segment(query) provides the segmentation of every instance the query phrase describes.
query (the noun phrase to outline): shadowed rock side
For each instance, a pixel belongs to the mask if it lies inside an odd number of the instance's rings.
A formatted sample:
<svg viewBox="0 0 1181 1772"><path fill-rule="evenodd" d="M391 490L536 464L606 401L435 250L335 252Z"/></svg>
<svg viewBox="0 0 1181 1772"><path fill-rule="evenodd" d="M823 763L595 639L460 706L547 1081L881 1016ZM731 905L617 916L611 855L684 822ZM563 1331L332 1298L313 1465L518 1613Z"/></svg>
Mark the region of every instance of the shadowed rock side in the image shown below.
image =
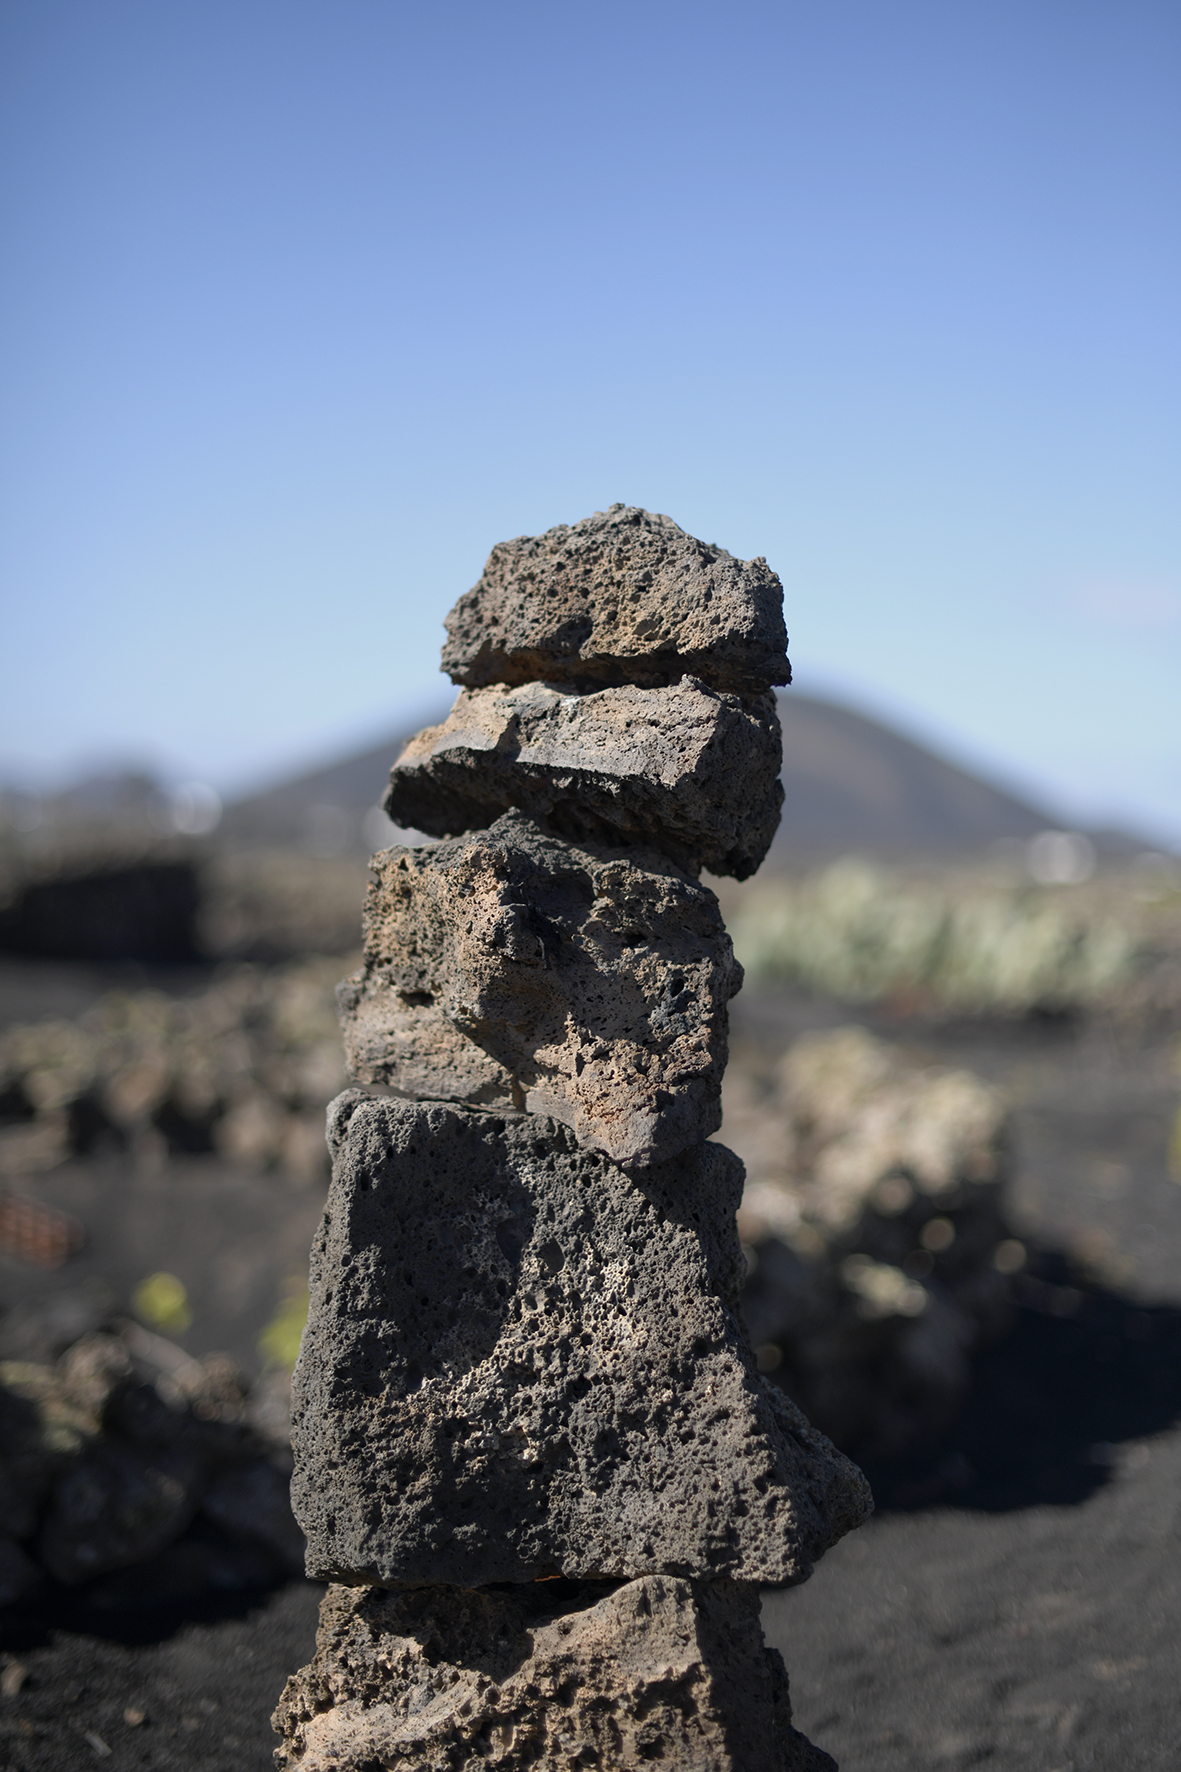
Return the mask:
<svg viewBox="0 0 1181 1772"><path fill-rule="evenodd" d="M376 857L365 915L365 967L338 988L349 1071L360 1083L389 1085L401 1093L546 1113L572 1126L578 1141L627 1167L664 1160L715 1131L720 1123L720 1084L726 1056L727 1004L742 982L714 895L651 851L618 852L572 848L513 812L486 833L420 849L392 849Z"/></svg>
<svg viewBox="0 0 1181 1772"><path fill-rule="evenodd" d="M520 537L494 546L479 582L459 600L448 617L442 667L456 683L470 687L544 679L586 685L630 683L646 687L674 684L687 671L720 689L751 695L790 681L780 582L761 557L746 563L685 533L671 518L618 504L570 526L562 524L537 537Z"/></svg>
<svg viewBox="0 0 1181 1772"><path fill-rule="evenodd" d="M315 1660L287 1683L273 1723L285 1740L275 1759L282 1772L356 1772L375 1766L442 1772L491 1760L506 1771L563 1772L576 1764L635 1768L655 1761L677 1772L836 1772L833 1762L793 1729L786 1673L778 1653L763 1646L757 1592L749 1585L648 1576L617 1587L557 1583L483 1590L431 1588L398 1593L332 1587L323 1603Z"/></svg>
<svg viewBox="0 0 1181 1772"><path fill-rule="evenodd" d="M742 1167L723 1147L708 1144L633 1178L541 1116L506 1117L345 1093L329 1111L335 1171L323 1228L313 1251L310 1316L293 1384L294 1508L308 1539L308 1573L355 1584L528 1582L548 1575L624 1579L652 1572L788 1584L806 1578L816 1557L870 1512L865 1480L755 1368L736 1309L742 1266L734 1219Z"/></svg>
<svg viewBox="0 0 1181 1772"><path fill-rule="evenodd" d="M759 867L778 825L783 794L778 779L783 754L775 698L769 693L748 699L717 692L690 676L674 685L651 690L625 685L578 695L538 682L516 689L462 690L446 722L412 738L392 770L384 807L395 823L439 837L485 828L513 806L574 842L637 843L657 847L682 867L745 879Z"/></svg>

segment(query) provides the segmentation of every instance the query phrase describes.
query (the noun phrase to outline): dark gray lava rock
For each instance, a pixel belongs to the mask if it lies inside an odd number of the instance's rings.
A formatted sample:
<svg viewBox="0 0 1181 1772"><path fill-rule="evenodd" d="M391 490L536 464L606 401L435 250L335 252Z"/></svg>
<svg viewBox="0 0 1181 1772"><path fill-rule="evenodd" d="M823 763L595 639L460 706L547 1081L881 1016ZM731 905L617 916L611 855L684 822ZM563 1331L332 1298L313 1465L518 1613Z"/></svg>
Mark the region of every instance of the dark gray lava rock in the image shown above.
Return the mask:
<svg viewBox="0 0 1181 1772"><path fill-rule="evenodd" d="M783 794L779 779L783 751L776 703L771 693L745 700L688 677L666 688L613 687L582 694L535 682L516 689L462 690L446 722L415 735L394 766L384 806L393 821L436 837L485 828L513 806L573 841L653 844L683 867L746 878L760 865L778 825Z"/></svg>
<svg viewBox="0 0 1181 1772"><path fill-rule="evenodd" d="M28 1597L41 1585L43 1578L41 1570L19 1545L15 1538L0 1531L0 1607L12 1605Z"/></svg>
<svg viewBox="0 0 1181 1772"><path fill-rule="evenodd" d="M305 1544L290 1510L290 1472L272 1459L260 1458L219 1475L204 1495L201 1512L237 1539L263 1545L292 1573L303 1572Z"/></svg>
<svg viewBox="0 0 1181 1772"><path fill-rule="evenodd" d="M668 517L617 504L571 526L560 525L538 537L523 536L494 546L480 581L460 599L448 617L441 667L458 683L469 687L540 680L590 685L628 682L650 687L675 683L687 671L720 689L751 695L790 681L780 581L761 558L747 562L693 538Z"/></svg>
<svg viewBox="0 0 1181 1772"><path fill-rule="evenodd" d="M96 1604L150 1604L192 1584L197 1564L209 1565L196 1586L219 1588L273 1578L302 1564L302 1540L291 1516L288 1489L290 1457L258 1421L241 1374L223 1355L196 1361L168 1340L107 1312L51 1365L32 1361L0 1362L0 1605L10 1603L31 1580L29 1565L68 1587L86 1583ZM33 1320L22 1325L15 1310L4 1324L11 1342L52 1352L58 1337ZM184 1535L198 1513L221 1529L221 1550L194 1542Z"/></svg>
<svg viewBox="0 0 1181 1772"><path fill-rule="evenodd" d="M39 1560L59 1582L75 1584L156 1555L182 1532L196 1512L207 1469L204 1461L188 1447L173 1446L151 1453L112 1441L95 1443L58 1482L38 1544Z"/></svg>
<svg viewBox="0 0 1181 1772"><path fill-rule="evenodd" d="M522 1582L553 1575L621 1579L654 1572L787 1583L805 1579L816 1557L870 1512L866 1481L755 1369L735 1307L742 1268L734 1220L742 1167L723 1147L705 1143L674 1161L631 1176L578 1144L567 1128L538 1116L503 1117L434 1103L410 1104L348 1091L329 1110L335 1175L312 1259L310 1316L293 1382L294 1511L309 1540L308 1573L357 1585Z"/></svg>
<svg viewBox="0 0 1181 1772"><path fill-rule="evenodd" d="M322 1605L315 1659L288 1681L272 1722L283 1740L275 1762L285 1772L365 1772L376 1766L443 1772L492 1761L506 1772L563 1772L580 1765L625 1772L653 1762L685 1772L837 1772L833 1762L792 1727L787 1677L780 1656L763 1644L757 1591L750 1585L648 1576L617 1587L560 1582L479 1590L434 1587L403 1592L330 1587Z"/></svg>
<svg viewBox="0 0 1181 1772"><path fill-rule="evenodd" d="M742 977L714 895L653 852L589 850L546 835L521 815L512 812L485 833L419 849L394 848L376 857L365 915L365 967L338 988L349 1069L358 1082L391 1086L403 1094L544 1112L572 1126L578 1141L626 1167L667 1159L718 1129L726 1049L727 1005Z"/></svg>

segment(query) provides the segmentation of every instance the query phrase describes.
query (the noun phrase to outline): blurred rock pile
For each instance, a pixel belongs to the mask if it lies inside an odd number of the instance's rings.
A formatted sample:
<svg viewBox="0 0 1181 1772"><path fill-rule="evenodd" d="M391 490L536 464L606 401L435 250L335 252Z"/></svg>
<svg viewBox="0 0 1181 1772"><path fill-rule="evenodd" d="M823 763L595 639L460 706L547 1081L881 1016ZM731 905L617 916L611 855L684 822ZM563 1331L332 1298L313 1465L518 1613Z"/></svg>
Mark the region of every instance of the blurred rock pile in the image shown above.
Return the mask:
<svg viewBox="0 0 1181 1772"><path fill-rule="evenodd" d="M326 1172L323 1106L346 1082L333 991L340 960L320 957L265 972L249 965L228 969L198 994L175 998L156 990L110 992L74 1021L54 1020L10 1028L0 1035L0 1183L47 1168L107 1144L128 1148L138 1162L160 1162L172 1151L211 1151L258 1169L274 1165L308 1180Z"/></svg>
<svg viewBox="0 0 1181 1772"><path fill-rule="evenodd" d="M202 887L191 845L149 838L130 843L125 837L89 836L86 841L57 839L21 848L0 844L0 951L45 958L71 958L102 962L131 959L151 963L189 962L199 957L198 918Z"/></svg>
<svg viewBox="0 0 1181 1772"><path fill-rule="evenodd" d="M210 851L200 869L201 898L197 918L197 937L201 952L208 957L272 963L311 954L344 956L360 945L359 901L363 898L367 877L367 859L363 854L321 855L288 849L247 848Z"/></svg>
<svg viewBox="0 0 1181 1772"><path fill-rule="evenodd" d="M1002 1331L1010 1318L1009 1276L1023 1264L1025 1251L1004 1220L1005 1107L997 1091L966 1071L921 1067L857 1027L804 1037L795 1044L765 1088L741 1068L731 1071L725 1098L725 1136L746 1162L748 1177L738 1223L751 1268L742 1304L762 1368L772 1373L824 1432L867 1457L890 1456L942 1424L967 1389L969 1356L981 1341Z"/></svg>
<svg viewBox="0 0 1181 1772"><path fill-rule="evenodd" d="M308 954L344 954L359 941L358 901L364 890L367 863L360 853L326 856L290 849L216 847L207 841L118 829L84 829L39 832L17 844L0 829L0 952L40 958L175 966L228 958L270 963Z"/></svg>
<svg viewBox="0 0 1181 1772"><path fill-rule="evenodd" d="M289 1510L288 1383L285 1373L270 1372L253 1387L223 1355L198 1360L129 1319L97 1313L67 1294L48 1311L9 1312L0 1327L0 1605L33 1599L50 1584L85 1589L88 1600L100 1606L165 1603L211 1590L264 1585L302 1570L303 1542Z"/></svg>

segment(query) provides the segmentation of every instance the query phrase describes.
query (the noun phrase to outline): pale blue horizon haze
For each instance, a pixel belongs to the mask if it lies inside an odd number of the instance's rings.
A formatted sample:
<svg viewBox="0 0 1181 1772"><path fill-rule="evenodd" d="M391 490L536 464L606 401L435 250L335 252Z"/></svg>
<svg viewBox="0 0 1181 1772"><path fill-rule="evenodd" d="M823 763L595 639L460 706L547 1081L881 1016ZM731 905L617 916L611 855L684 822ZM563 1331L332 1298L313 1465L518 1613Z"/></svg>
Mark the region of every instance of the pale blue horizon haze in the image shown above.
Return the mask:
<svg viewBox="0 0 1181 1772"><path fill-rule="evenodd" d="M570 5L379 0L9 0L0 13L0 364L4 393L0 781L47 785L102 762L138 762L233 793L376 740L442 700L441 618L497 542L619 502L642 504L745 557L763 553L782 576L798 686L863 707L1072 821L1115 823L1181 846L1181 292L1178 274L1181 10L1163 0L868 0Z"/></svg>

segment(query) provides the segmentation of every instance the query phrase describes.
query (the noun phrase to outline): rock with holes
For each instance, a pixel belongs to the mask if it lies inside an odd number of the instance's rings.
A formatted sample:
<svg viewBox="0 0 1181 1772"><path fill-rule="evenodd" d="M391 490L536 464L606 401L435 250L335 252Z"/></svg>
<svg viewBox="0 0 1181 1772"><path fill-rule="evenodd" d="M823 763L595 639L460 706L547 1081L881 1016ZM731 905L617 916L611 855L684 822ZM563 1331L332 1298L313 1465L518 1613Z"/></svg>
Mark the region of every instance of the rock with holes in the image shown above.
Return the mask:
<svg viewBox="0 0 1181 1772"><path fill-rule="evenodd" d="M293 1383L294 1509L308 1540L309 1575L370 1585L525 1582L549 1576L622 1579L653 1572L789 1584L802 1579L831 1542L864 1518L871 1504L864 1479L754 1367L736 1307L742 1267L734 1220L742 1167L723 1147L702 1143L677 1160L629 1175L551 1120L373 1098L353 1090L329 1110L335 1174L312 1262L310 1314Z"/></svg>
<svg viewBox="0 0 1181 1772"><path fill-rule="evenodd" d="M687 676L667 687L647 689L626 685L577 694L544 683L462 690L446 721L413 737L392 770L384 808L395 823L438 837L485 828L514 806L574 842L653 845L685 868L746 878L760 865L778 825L782 800L780 727L773 694L744 699Z"/></svg>
<svg viewBox="0 0 1181 1772"><path fill-rule="evenodd" d="M623 1772L654 1762L686 1772L835 1772L835 1764L792 1727L787 1677L780 1656L762 1642L757 1591L745 1584L646 1576L619 1586L557 1582L487 1590L435 1587L397 1592L330 1586L322 1604L315 1659L289 1680L272 1721L282 1740L275 1762L285 1772L364 1772L378 1766L441 1772L491 1762L506 1772L561 1772L583 1764Z"/></svg>
<svg viewBox="0 0 1181 1772"><path fill-rule="evenodd" d="M479 582L461 598L449 615L441 666L456 682L471 687L538 680L580 684L668 685L688 672L720 689L751 695L790 681L780 581L761 558L746 562L688 535L670 518L618 504L572 525L560 525L538 537L523 536L494 546Z"/></svg>
<svg viewBox="0 0 1181 1772"><path fill-rule="evenodd" d="M365 965L338 990L350 1073L361 1083L389 1085L403 1094L544 1112L571 1125L579 1142L628 1167L666 1159L715 1131L720 1123L720 1084L726 1056L727 1004L742 979L714 894L653 852L578 847L544 834L521 814L510 813L487 831L428 848L389 850L376 857L365 915Z"/></svg>

